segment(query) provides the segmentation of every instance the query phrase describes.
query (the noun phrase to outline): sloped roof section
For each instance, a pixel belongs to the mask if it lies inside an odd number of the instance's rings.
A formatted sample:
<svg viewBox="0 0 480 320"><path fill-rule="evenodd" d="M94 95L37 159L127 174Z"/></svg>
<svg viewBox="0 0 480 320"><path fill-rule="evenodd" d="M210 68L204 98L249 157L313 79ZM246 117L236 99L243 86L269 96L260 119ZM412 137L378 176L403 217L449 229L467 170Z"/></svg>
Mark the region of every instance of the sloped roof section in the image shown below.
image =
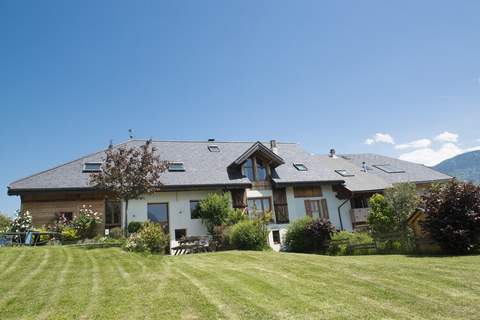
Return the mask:
<svg viewBox="0 0 480 320"><path fill-rule="evenodd" d="M247 178L242 176L240 170L231 170L230 165L239 159L258 142L224 142L216 141L215 145L219 146L219 152L209 152L208 147L213 142L203 141L155 141L151 142L163 160L175 162L183 162L186 171L176 172L165 172L161 174L160 180L164 187L215 186L248 186L252 182ZM76 189L90 189L89 179L90 174L83 171L83 167L86 162L103 162L105 155L103 150L56 167L13 182L9 186L9 194L17 194L22 191ZM295 169L292 164L299 162L305 162L308 166L313 157L295 143L285 143L277 142L278 154L272 153L279 164L285 162L275 169L275 182L283 183L302 182L323 182L330 181L335 182L344 181L337 176L316 166L319 170L310 171L305 174ZM129 147L138 147L145 143L145 140L130 140L114 147L122 145ZM262 142L257 148L267 148Z"/></svg>
<svg viewBox="0 0 480 320"><path fill-rule="evenodd" d="M348 154L342 155L342 158L350 162L359 168L363 168L364 164L367 168L367 173L378 177L390 184L407 182L420 183L427 183L445 181L452 179L452 177L432 169L423 165L401 160L395 158L374 154L367 153L365 154ZM388 165L400 170L398 170L399 172L390 173L379 168L386 165Z"/></svg>
<svg viewBox="0 0 480 320"><path fill-rule="evenodd" d="M344 180L344 187L353 192L370 192L383 190L392 186L390 183L379 177L365 172L359 167L341 157L332 157L325 155L317 155L316 158L319 163L318 165L329 171L333 172ZM342 176L336 172L341 170L346 170L352 175L348 176Z"/></svg>

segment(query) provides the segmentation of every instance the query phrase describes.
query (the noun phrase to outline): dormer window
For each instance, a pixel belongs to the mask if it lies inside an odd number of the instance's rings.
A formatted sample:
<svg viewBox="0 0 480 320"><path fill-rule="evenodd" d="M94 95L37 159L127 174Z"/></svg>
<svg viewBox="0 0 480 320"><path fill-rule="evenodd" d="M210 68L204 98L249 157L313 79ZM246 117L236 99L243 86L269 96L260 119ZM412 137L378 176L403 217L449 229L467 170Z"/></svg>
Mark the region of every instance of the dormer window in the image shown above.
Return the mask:
<svg viewBox="0 0 480 320"><path fill-rule="evenodd" d="M340 169L342 170L335 170L335 172L344 177L350 177L354 176L354 174L348 170L344 169Z"/></svg>
<svg viewBox="0 0 480 320"><path fill-rule="evenodd" d="M243 166L243 175L249 179L253 181L254 179L253 160L250 158L246 160Z"/></svg>
<svg viewBox="0 0 480 320"><path fill-rule="evenodd" d="M266 166L264 161L263 160L259 158L254 157L246 160L242 166L242 171L243 175L252 181L266 181L268 176L267 166Z"/></svg>
<svg viewBox="0 0 480 320"><path fill-rule="evenodd" d="M170 162L168 165L168 170L171 172L178 172L185 171L184 163L182 162Z"/></svg>
<svg viewBox="0 0 480 320"><path fill-rule="evenodd" d="M257 158L256 161L256 180L263 181L265 181L267 177L267 171L263 161L262 160Z"/></svg>
<svg viewBox="0 0 480 320"><path fill-rule="evenodd" d="M308 169L304 164L300 163L294 163L293 166L299 171L308 171Z"/></svg>
<svg viewBox="0 0 480 320"><path fill-rule="evenodd" d="M101 172L101 167L102 163L94 162L86 162L88 163L84 163L83 168L83 172L93 173L96 172Z"/></svg>
<svg viewBox="0 0 480 320"><path fill-rule="evenodd" d="M218 145L208 145L208 150L211 152L220 152L220 149Z"/></svg>

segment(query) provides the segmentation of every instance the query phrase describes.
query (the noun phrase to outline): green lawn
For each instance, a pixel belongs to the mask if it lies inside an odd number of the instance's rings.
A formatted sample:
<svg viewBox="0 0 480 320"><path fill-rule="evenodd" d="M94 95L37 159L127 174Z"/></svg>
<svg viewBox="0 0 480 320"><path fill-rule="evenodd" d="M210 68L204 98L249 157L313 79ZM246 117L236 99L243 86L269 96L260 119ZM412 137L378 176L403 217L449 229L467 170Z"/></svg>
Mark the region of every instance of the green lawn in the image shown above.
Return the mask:
<svg viewBox="0 0 480 320"><path fill-rule="evenodd" d="M228 252L175 257L147 256L123 252L119 249L86 249L62 247L38 248L0 248L0 319L181 319L294 319L317 319L321 318L340 319L368 318L411 319L442 319L478 319L480 315L480 256L456 257L359 256L351 257L336 257L266 252Z"/></svg>

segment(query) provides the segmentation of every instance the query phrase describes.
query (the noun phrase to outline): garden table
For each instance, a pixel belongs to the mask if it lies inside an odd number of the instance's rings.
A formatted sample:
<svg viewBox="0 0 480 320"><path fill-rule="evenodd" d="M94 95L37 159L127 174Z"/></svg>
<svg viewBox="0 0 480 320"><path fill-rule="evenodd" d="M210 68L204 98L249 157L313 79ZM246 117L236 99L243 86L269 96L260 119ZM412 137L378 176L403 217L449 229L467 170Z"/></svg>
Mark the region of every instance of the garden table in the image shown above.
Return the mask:
<svg viewBox="0 0 480 320"><path fill-rule="evenodd" d="M174 255L178 255L185 254L203 252L208 252L209 250L208 241L208 237L194 236L189 237L182 237L178 242L178 246L172 248L170 249L174 251Z"/></svg>

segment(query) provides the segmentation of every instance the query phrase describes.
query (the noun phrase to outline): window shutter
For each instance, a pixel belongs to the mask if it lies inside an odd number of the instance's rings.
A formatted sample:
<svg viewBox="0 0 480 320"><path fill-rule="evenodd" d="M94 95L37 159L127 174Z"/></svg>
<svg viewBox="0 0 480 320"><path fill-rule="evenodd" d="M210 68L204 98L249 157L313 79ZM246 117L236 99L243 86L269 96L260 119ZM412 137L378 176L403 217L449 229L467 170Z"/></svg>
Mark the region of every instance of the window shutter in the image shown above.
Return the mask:
<svg viewBox="0 0 480 320"><path fill-rule="evenodd" d="M327 201L326 199L321 199L321 203L323 218L329 219L329 214L328 210Z"/></svg>
<svg viewBox="0 0 480 320"><path fill-rule="evenodd" d="M304 203L305 203L306 215L310 217L313 217L313 215L311 201L309 200L305 200Z"/></svg>

